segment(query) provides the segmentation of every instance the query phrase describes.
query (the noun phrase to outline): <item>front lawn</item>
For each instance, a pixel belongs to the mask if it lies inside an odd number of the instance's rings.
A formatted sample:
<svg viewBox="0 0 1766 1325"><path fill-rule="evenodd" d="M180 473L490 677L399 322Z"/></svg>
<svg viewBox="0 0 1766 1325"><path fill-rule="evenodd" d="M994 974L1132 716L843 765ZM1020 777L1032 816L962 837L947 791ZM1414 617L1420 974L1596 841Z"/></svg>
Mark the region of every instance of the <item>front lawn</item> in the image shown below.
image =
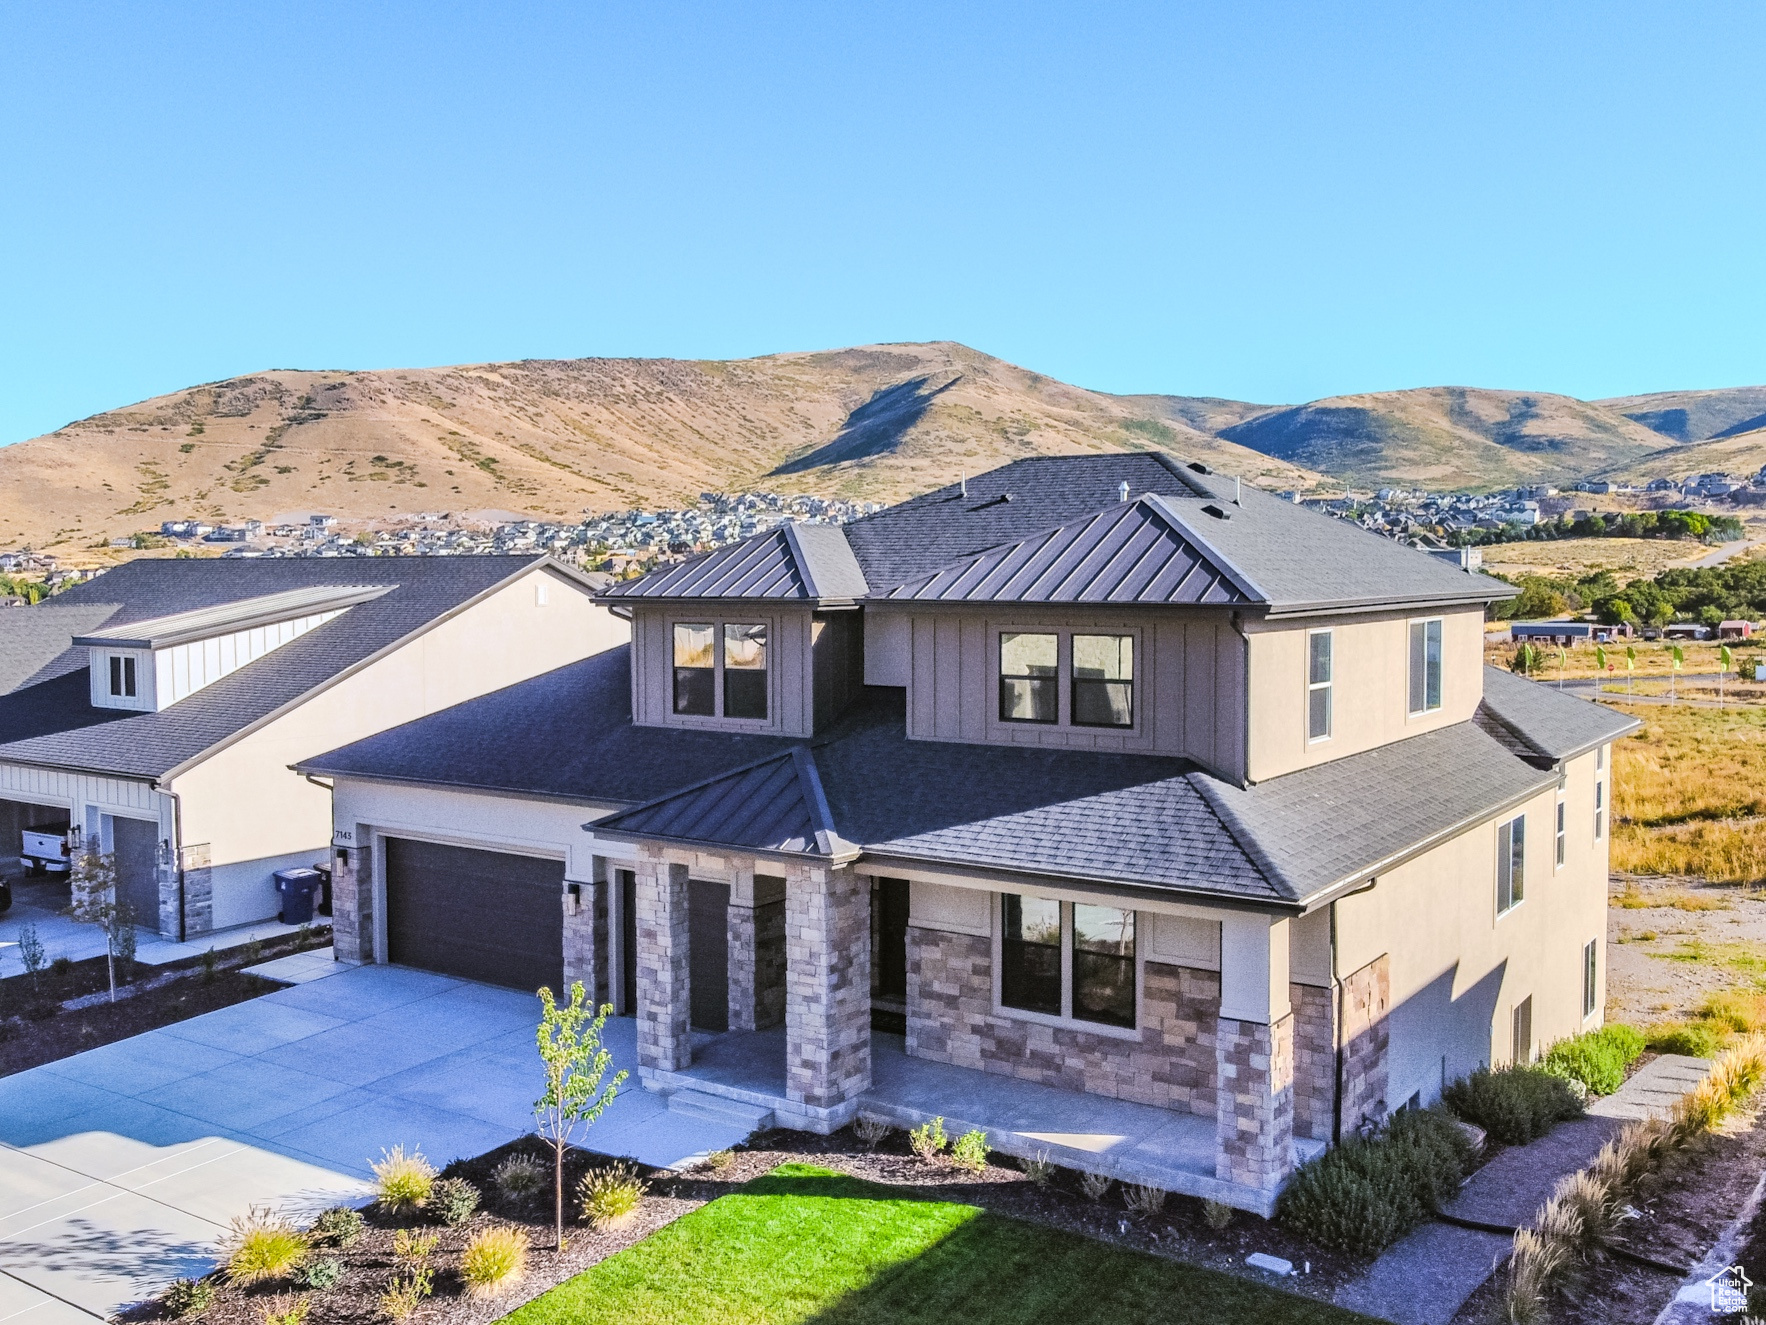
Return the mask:
<svg viewBox="0 0 1766 1325"><path fill-rule="evenodd" d="M1351 1325L1364 1317L1247 1281L1004 1217L961 1203L901 1199L891 1188L790 1162L701 1208L536 1299L505 1318L509 1325L671 1325L814 1322L818 1325L912 1325L961 1321L966 1325L1014 1325L1058 1320L1064 1325L1131 1325L1138 1322Z"/></svg>

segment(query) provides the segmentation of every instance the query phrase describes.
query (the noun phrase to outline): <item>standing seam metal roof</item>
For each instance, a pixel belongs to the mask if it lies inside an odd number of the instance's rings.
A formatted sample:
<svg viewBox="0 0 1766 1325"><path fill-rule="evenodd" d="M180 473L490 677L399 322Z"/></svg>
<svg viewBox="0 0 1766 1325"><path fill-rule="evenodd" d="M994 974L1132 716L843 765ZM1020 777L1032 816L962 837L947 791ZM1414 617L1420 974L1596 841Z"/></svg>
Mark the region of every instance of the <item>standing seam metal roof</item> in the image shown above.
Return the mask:
<svg viewBox="0 0 1766 1325"><path fill-rule="evenodd" d="M790 523L631 581L608 586L601 596L613 599L656 598L793 600L854 599L865 596L867 584L839 527Z"/></svg>

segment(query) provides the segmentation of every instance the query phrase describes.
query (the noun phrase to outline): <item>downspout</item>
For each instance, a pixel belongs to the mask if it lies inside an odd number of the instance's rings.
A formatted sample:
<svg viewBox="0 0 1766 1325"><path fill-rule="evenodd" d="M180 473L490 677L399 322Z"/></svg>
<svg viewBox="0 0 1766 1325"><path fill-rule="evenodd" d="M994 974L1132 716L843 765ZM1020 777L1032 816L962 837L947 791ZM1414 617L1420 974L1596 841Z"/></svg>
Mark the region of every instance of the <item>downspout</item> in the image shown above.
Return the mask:
<svg viewBox="0 0 1766 1325"><path fill-rule="evenodd" d="M178 906L177 939L181 944L187 940L186 887L185 873L183 864L181 794L170 788L162 786L160 791L171 798L174 814L172 847L174 867L176 873Z"/></svg>
<svg viewBox="0 0 1766 1325"><path fill-rule="evenodd" d="M1241 726L1241 764L1239 772L1238 783L1241 788L1249 786L1250 742L1249 722L1251 703L1251 659L1249 639L1242 625L1242 614L1236 610L1229 615L1229 624L1242 641L1244 664L1244 690L1239 715Z"/></svg>

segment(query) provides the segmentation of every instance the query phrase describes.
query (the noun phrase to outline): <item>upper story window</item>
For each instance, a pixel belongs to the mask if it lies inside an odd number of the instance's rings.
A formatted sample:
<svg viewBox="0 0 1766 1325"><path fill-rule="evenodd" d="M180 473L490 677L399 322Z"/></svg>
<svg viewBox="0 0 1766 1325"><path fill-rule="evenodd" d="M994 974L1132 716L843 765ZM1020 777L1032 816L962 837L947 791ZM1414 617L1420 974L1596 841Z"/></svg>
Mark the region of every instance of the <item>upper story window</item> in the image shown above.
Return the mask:
<svg viewBox="0 0 1766 1325"><path fill-rule="evenodd" d="M1498 830L1497 843L1497 914L1502 914L1524 901L1525 883L1525 815L1501 825Z"/></svg>
<svg viewBox="0 0 1766 1325"><path fill-rule="evenodd" d="M1001 952L999 998L1001 1006L1048 1016L1132 1029L1136 1024L1135 912L1118 908L1084 903L1068 903L1030 895L1001 895Z"/></svg>
<svg viewBox="0 0 1766 1325"><path fill-rule="evenodd" d="M673 712L680 715L754 719L764 720L768 714L767 626L760 623L676 623L673 628Z"/></svg>
<svg viewBox="0 0 1766 1325"><path fill-rule="evenodd" d="M1000 684L999 715L1001 721L1045 723L1058 722L1058 673L1059 637L1054 634L1030 633L1003 633L1000 638Z"/></svg>
<svg viewBox="0 0 1766 1325"><path fill-rule="evenodd" d="M1333 635L1330 630L1310 632L1308 636L1308 663L1307 732L1309 741L1327 740L1332 733Z"/></svg>
<svg viewBox="0 0 1766 1325"><path fill-rule="evenodd" d="M1415 715L1436 711L1442 707L1443 620L1439 619L1411 622L1409 628L1409 714Z"/></svg>
<svg viewBox="0 0 1766 1325"><path fill-rule="evenodd" d="M1594 784L1594 837L1597 841L1602 838L1604 829L1604 788L1605 784L1603 780L1597 779Z"/></svg>
<svg viewBox="0 0 1766 1325"><path fill-rule="evenodd" d="M1072 636L1071 720L1075 726L1131 727L1134 721L1133 684L1133 637L1126 635L1077 635Z"/></svg>
<svg viewBox="0 0 1766 1325"><path fill-rule="evenodd" d="M1125 633L1037 632L1004 632L999 635L999 721L1056 725L1064 720L1071 726L1127 729L1135 727L1134 635ZM1062 712L1062 679L1066 678L1066 713Z"/></svg>
<svg viewBox="0 0 1766 1325"><path fill-rule="evenodd" d="M1555 808L1555 865L1560 868L1566 863L1567 851L1567 803L1560 792Z"/></svg>
<svg viewBox="0 0 1766 1325"><path fill-rule="evenodd" d="M132 657L112 655L109 659L109 692L111 696L132 698L137 696L137 680L136 659Z"/></svg>

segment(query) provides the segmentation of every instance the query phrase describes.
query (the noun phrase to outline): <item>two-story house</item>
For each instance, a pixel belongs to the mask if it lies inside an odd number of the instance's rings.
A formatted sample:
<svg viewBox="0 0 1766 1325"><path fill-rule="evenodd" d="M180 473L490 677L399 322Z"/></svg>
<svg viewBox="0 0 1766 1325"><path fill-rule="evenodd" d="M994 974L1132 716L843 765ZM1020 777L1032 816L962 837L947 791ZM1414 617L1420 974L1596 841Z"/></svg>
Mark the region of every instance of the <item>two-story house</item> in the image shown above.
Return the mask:
<svg viewBox="0 0 1766 1325"><path fill-rule="evenodd" d="M629 626L592 601L592 582L541 557L137 560L0 621L0 854L18 856L22 829L51 825L116 858L121 895L142 929L181 941L265 920L278 912L275 871L325 861L332 836L330 793L288 767L298 757L452 705L622 643Z"/></svg>
<svg viewBox="0 0 1766 1325"><path fill-rule="evenodd" d="M1600 1023L1611 743L1630 719L1482 666L1483 608L1509 588L1194 466L1136 454L1024 460L843 527L787 526L603 591L600 600L631 619L631 644L302 763L335 783L341 958L409 963L523 988L577 978L636 1021L640 1076L652 1090L731 1100L787 1125L827 1132L869 1108L903 1122L937 1113L987 1126L1000 1149L1088 1157L1090 1167L1266 1213L1296 1163L1389 1109L1434 1100L1447 1080ZM1110 1137L1036 1128L1036 1090L1088 1095L1153 1119L1158 1139L1115 1155Z"/></svg>

